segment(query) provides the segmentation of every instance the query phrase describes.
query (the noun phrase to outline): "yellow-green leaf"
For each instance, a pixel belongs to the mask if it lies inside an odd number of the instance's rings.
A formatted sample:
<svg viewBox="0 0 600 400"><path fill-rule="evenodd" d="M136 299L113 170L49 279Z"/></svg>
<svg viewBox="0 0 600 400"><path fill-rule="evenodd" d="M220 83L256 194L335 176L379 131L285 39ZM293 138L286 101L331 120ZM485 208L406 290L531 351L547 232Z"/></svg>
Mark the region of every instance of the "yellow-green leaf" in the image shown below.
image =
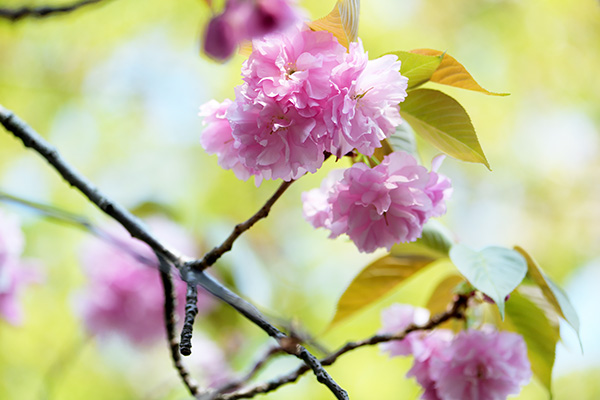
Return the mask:
<svg viewBox="0 0 600 400"><path fill-rule="evenodd" d="M356 41L358 34L358 24L359 18L360 0L338 0L333 9L328 15L324 17L309 23L308 26L315 31L326 31L330 32L337 38L338 42L348 48L350 42Z"/></svg>
<svg viewBox="0 0 600 400"><path fill-rule="evenodd" d="M390 254L399 256L408 254L425 256L436 259L448 257L449 252L454 242L452 238L452 233L442 224L436 220L430 220L425 225L422 232L421 237L414 242L406 243L400 243L393 246Z"/></svg>
<svg viewBox="0 0 600 400"><path fill-rule="evenodd" d="M461 283L465 281L463 277L457 274L453 274L441 281L435 289L427 303L426 308L428 308L433 315L446 311L447 307L452 301L455 295L454 289Z"/></svg>
<svg viewBox="0 0 600 400"><path fill-rule="evenodd" d="M434 56L426 55L403 51L402 51L388 53L396 55L401 62L401 67L400 71L402 75L408 78L408 89L412 89L429 81L442 62L442 55Z"/></svg>
<svg viewBox="0 0 600 400"><path fill-rule="evenodd" d="M328 328L353 315L360 310L380 299L400 284L436 260L436 258L422 255L415 255L406 254L402 255L387 255L375 261L362 270L353 280L338 301L336 312Z"/></svg>
<svg viewBox="0 0 600 400"><path fill-rule="evenodd" d="M509 93L495 93L487 90L480 86L462 64L458 62L455 58L441 51L430 49L416 49L409 51L412 53L431 56L443 56L443 58L437 69L433 74L430 79L433 82L469 90L480 92L488 95L505 96Z"/></svg>
<svg viewBox="0 0 600 400"><path fill-rule="evenodd" d="M577 314L564 291L547 276L546 276L533 257L522 248L516 245L514 249L524 256L525 260L527 261L528 269L527 275L539 287L546 298L560 316L569 323L579 336L579 319Z"/></svg>
<svg viewBox="0 0 600 400"><path fill-rule="evenodd" d="M431 315L433 315L444 312L454 299L455 294L454 290L460 283L465 282L464 278L457 274L454 274L447 277L439 283L432 293L425 307L431 312ZM451 320L441 325L440 328L452 328L456 321Z"/></svg>
<svg viewBox="0 0 600 400"><path fill-rule="evenodd" d="M401 105L401 115L411 126L417 132L434 146L448 155L463 161L481 163L490 168L487 160L480 145L474 128L468 115L462 106L451 97L439 91L428 89L417 89L410 92L405 100Z"/></svg>
<svg viewBox="0 0 600 400"><path fill-rule="evenodd" d="M381 140L381 147L375 149L373 156L376 159L380 162L383 161L384 156L390 154L395 151L403 151L413 156L419 161L419 156L417 150L416 140L414 130L410 127L408 123L404 122L398 126L393 134L387 139Z"/></svg>
<svg viewBox="0 0 600 400"><path fill-rule="evenodd" d="M552 371L555 359L555 351L559 336L558 328L549 321L544 312L534 302L518 291L511 293L511 297L506 304L506 319L502 327L516 332L523 336L527 346L528 355L531 365L533 373L546 388L551 393L551 383Z"/></svg>

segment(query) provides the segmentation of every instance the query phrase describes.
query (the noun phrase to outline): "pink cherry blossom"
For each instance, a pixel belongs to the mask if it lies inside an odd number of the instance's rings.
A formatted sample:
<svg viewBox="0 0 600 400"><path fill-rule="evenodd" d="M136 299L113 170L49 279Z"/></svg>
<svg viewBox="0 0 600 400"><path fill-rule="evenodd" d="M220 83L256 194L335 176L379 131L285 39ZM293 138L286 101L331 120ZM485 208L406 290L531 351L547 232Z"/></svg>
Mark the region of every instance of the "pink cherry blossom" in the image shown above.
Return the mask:
<svg viewBox="0 0 600 400"><path fill-rule="evenodd" d="M239 156L239 143L236 143L232 135L232 129L230 124L226 117L226 112L233 102L227 99L222 103L212 100L200 107L200 116L204 117L203 124L206 126L203 131L200 140L202 147L210 154L218 154L218 164L225 169L231 169L239 179L246 180L257 172L249 170L245 165L243 165ZM255 178L257 186L261 183L260 175Z"/></svg>
<svg viewBox="0 0 600 400"><path fill-rule="evenodd" d="M332 95L332 87L330 79L332 70L342 63L347 49L340 45L331 33L324 31L314 31L295 26L280 34L268 36L261 40L254 40L253 45L253 50L247 61L243 64L242 73L243 79L247 85L246 96L253 99L262 95L280 102L282 108L293 106L302 116L313 117L321 113L326 101Z"/></svg>
<svg viewBox="0 0 600 400"><path fill-rule="evenodd" d="M240 42L265 35L285 28L295 24L301 19L301 14L298 9L292 6L290 1L286 0L228 0L222 13L214 17L208 24L204 37L203 49L206 54L218 60L225 60L231 56Z"/></svg>
<svg viewBox="0 0 600 400"><path fill-rule="evenodd" d="M356 148L360 153L370 156L380 145L381 140L388 138L402 121L399 112L399 103L405 100L408 79L400 74L400 63L395 55L386 55L374 60L368 60L368 55L364 50L362 43L359 38L358 42L350 43L349 53L345 55L345 60L332 71L333 94L328 100L324 118L329 132L326 144L326 150L340 157Z"/></svg>
<svg viewBox="0 0 600 400"><path fill-rule="evenodd" d="M395 243L415 241L420 236L424 225L430 217L440 216L445 210L444 202L451 192L449 179L435 172L428 172L425 167L418 165L413 157L403 152L395 152L385 157L382 163L372 168L363 163L357 163L345 171L342 179L336 183L328 190L327 197L329 208L325 209L322 199L313 206L305 205L304 210L312 208L330 214L327 218L319 214L320 224L331 231L331 237L347 234L361 252L372 252L379 248L384 247L390 250ZM306 218L316 226L320 226L315 218L305 214ZM307 201L320 198L313 194L306 197Z"/></svg>
<svg viewBox="0 0 600 400"><path fill-rule="evenodd" d="M435 382L435 387L441 400L504 400L508 395L520 393L520 386L528 382L532 375L530 363L527 356L527 349L523 338L516 333L487 330L467 330L459 333L449 347L443 350L438 358L434 358L431 363L431 377Z"/></svg>
<svg viewBox="0 0 600 400"><path fill-rule="evenodd" d="M338 169L330 172L328 176L322 181L320 188L313 189L307 192L302 193L303 212L304 218L316 228L328 228L331 224L331 205L328 200L329 196L333 191L335 186L343 177L344 170Z"/></svg>
<svg viewBox="0 0 600 400"><path fill-rule="evenodd" d="M40 276L32 266L30 261L23 261L21 257L24 247L24 237L18 219L15 215L6 213L0 210L0 316L13 325L21 324L23 320L23 314L19 300L21 294L26 286L33 282L40 281Z"/></svg>
<svg viewBox="0 0 600 400"><path fill-rule="evenodd" d="M91 332L102 336L113 333L118 333L126 337L134 344L147 344L166 335L163 319L164 301L162 286L157 268L158 262L154 253L146 244L130 237L121 227L109 229L111 243L94 238L83 245L82 262L89 281L87 286L77 299L77 306L87 328ZM182 229L164 218L156 217L148 220L148 225L157 235L186 254L194 255L195 251L195 244ZM186 288L184 283L175 277L175 285L178 302L178 314L183 315ZM199 291L198 306L200 313L205 313L211 309L214 303L206 292Z"/></svg>
<svg viewBox="0 0 600 400"><path fill-rule="evenodd" d="M321 135L320 126L314 118L308 118L301 116L297 110L291 107L285 108L279 103L267 98L258 99L254 101L248 101L239 90L235 102L229 107L227 115L232 127L232 134L238 145L239 156L242 162L249 170L256 171L265 179L282 179L286 181L299 178L307 172L314 173L322 164L324 160L323 149L317 138Z"/></svg>

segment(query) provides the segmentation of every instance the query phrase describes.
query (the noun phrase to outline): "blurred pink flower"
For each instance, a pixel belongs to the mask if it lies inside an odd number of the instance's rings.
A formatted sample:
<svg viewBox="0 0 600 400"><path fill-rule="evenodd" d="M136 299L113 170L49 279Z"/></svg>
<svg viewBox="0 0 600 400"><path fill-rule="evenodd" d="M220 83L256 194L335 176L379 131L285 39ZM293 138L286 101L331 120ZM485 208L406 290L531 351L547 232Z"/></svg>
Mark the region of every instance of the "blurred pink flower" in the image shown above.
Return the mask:
<svg viewBox="0 0 600 400"><path fill-rule="evenodd" d="M94 238L83 245L81 259L89 281L87 286L77 299L79 309L87 329L94 334L103 335L111 333L119 333L128 338L132 343L141 344L148 343L165 336L164 316L164 298L162 286L157 268L158 262L154 253L146 244L133 238L121 227L108 230L114 245ZM183 253L193 255L196 251L195 244L181 228L164 218L157 217L147 220L149 228L160 238L173 245ZM178 303L178 312L181 316L184 310L186 285L176 277L175 284ZM213 307L213 301L206 292L198 291L198 307L200 314L205 313Z"/></svg>
<svg viewBox="0 0 600 400"><path fill-rule="evenodd" d="M23 314L19 300L20 294L27 285L40 280L40 274L30 265L33 263L21 260L21 256L24 249L24 237L18 219L15 215L6 213L0 210L0 316L13 325L21 324L23 319Z"/></svg>
<svg viewBox="0 0 600 400"><path fill-rule="evenodd" d="M204 386L215 388L225 384L232 379L234 374L230 366L222 349L213 341L201 333L196 331L192 340L193 351L189 363L199 370L198 373Z"/></svg>
<svg viewBox="0 0 600 400"><path fill-rule="evenodd" d="M516 333L487 330L469 330L460 332L449 346L440 353L439 357L432 359L430 375L435 382L435 387L441 400L504 400L508 395L520 393L520 386L528 383L532 375L530 363L527 356L527 349L523 338Z"/></svg>
<svg viewBox="0 0 600 400"><path fill-rule="evenodd" d="M425 324L429 320L430 312L426 309L404 304L394 304L384 310L381 315L382 325L381 333L396 333L401 332L406 329L409 325L414 324L419 326ZM380 344L380 348L392 356L407 356L413 354L421 345L423 331L410 332L403 340L392 341Z"/></svg>
<svg viewBox="0 0 600 400"><path fill-rule="evenodd" d="M385 157L382 163L372 168L363 163L357 163L345 171L342 179L333 185L327 194L328 209L324 209L322 198L313 193L305 197L306 201L318 200L316 204L303 206L305 210L315 209L320 212L318 220L309 214L304 216L316 227L322 226L331 230L331 238L346 233L361 252L372 252L384 246L389 251L395 243L415 241L420 236L424 225L430 217L440 216L445 210L444 202L451 192L450 181L445 177L434 172L427 172L426 168L417 164L416 160L405 152L395 152ZM325 219L323 212L331 214Z"/></svg>
<svg viewBox="0 0 600 400"><path fill-rule="evenodd" d="M370 61L360 39L350 44L349 52L345 55L344 62L335 67L332 72L333 93L326 103L324 121L326 122L329 134L326 141L326 151L340 157L356 148L360 153L371 156L376 148L381 147L380 142L395 132L395 127L402 122L399 111L399 103L405 100L408 79L400 74L400 62L395 55L386 55Z"/></svg>
<svg viewBox="0 0 600 400"><path fill-rule="evenodd" d="M299 10L291 5L291 1L287 0L228 0L223 13L216 16L209 22L204 37L203 49L206 54L218 60L225 60L231 56L241 41L258 37L284 29L297 23L302 18Z"/></svg>
<svg viewBox="0 0 600 400"><path fill-rule="evenodd" d="M231 22L226 13L214 17L208 23L204 37L203 49L205 54L217 60L226 60L234 53L239 43L243 38L238 31L237 27Z"/></svg>

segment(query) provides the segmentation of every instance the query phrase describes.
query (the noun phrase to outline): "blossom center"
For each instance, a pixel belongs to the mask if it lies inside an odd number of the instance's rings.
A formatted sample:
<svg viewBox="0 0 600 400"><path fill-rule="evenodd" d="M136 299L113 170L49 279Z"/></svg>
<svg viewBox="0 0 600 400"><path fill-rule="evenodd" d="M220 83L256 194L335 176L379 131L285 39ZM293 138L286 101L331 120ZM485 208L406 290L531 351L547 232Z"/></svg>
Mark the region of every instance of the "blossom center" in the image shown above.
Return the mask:
<svg viewBox="0 0 600 400"><path fill-rule="evenodd" d="M286 75L286 79L290 79L291 75L298 71L297 70L295 62L290 62L292 61L288 62L287 62L285 66Z"/></svg>

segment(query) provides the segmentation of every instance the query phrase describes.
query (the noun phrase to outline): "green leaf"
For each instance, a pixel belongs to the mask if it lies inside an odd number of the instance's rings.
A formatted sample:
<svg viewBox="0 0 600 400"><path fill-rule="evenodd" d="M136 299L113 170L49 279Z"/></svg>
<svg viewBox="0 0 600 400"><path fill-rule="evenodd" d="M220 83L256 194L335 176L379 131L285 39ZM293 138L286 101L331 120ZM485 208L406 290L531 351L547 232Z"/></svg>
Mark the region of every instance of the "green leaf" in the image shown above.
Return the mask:
<svg viewBox="0 0 600 400"><path fill-rule="evenodd" d="M474 128L468 115L462 106L453 98L439 91L428 89L417 89L410 92L405 100L401 105L401 115L411 126L417 132L434 146L446 154L463 161L481 163L490 168L487 160L480 145Z"/></svg>
<svg viewBox="0 0 600 400"><path fill-rule="evenodd" d="M388 155L395 151L403 151L410 154L418 160L419 160L414 132L408 123L404 122L397 127L394 134L393 134L387 139L381 141L382 146L376 149L373 156L381 162L386 154Z"/></svg>
<svg viewBox="0 0 600 400"><path fill-rule="evenodd" d="M519 246L515 246L515 250L519 252L524 257L527 262L528 268L528 276L537 284L548 301L554 308L559 315L570 324L577 334L581 345L581 339L579 334L580 322L577 314L569 299L565 292L546 275L532 256Z"/></svg>
<svg viewBox="0 0 600 400"><path fill-rule="evenodd" d="M446 227L436 220L430 220L424 226L421 237L414 242L408 243L402 243L394 245L391 250L391 255L402 255L409 254L426 256L437 259L447 257L449 253L450 249L453 245L452 235Z"/></svg>
<svg viewBox="0 0 600 400"><path fill-rule="evenodd" d="M403 151L409 154L418 158L416 140L414 131L408 123L403 123L398 126L393 134L387 139L386 139L390 146L393 151Z"/></svg>
<svg viewBox="0 0 600 400"><path fill-rule="evenodd" d="M555 353L556 345L559 339L559 334L558 327L551 323L542 309L536 305L534 301L518 291L514 291L506 305L506 312L507 316L503 327L516 332L523 336L527 346L528 355L532 368L534 374L547 389L551 394L551 383L552 371L555 359Z"/></svg>
<svg viewBox="0 0 600 400"><path fill-rule="evenodd" d="M380 299L400 284L436 260L436 258L423 255L408 254L400 255L392 255L390 254L379 259L370 264L359 273L353 280L339 299L336 312L328 328L353 315L360 310Z"/></svg>
<svg viewBox="0 0 600 400"><path fill-rule="evenodd" d="M495 93L487 90L480 86L462 64L458 62L455 58L445 53L438 50L428 49L416 49L411 51L411 53L430 56L443 57L437 69L429 79L434 82L459 88L475 91L489 95L502 96L508 95L508 93Z"/></svg>
<svg viewBox="0 0 600 400"><path fill-rule="evenodd" d="M433 56L401 51L388 53L396 55L401 62L401 67L400 71L402 75L408 78L408 89L412 89L425 83L430 80L431 77L439 66L442 61L442 55Z"/></svg>
<svg viewBox="0 0 600 400"><path fill-rule="evenodd" d="M500 247L488 247L480 251L475 251L461 244L455 244L450 251L450 258L464 277L466 277L473 286L491 298L496 303L503 318L504 318L504 307L505 297L509 294L521 283L527 272L527 264L525 259L517 251Z"/></svg>
<svg viewBox="0 0 600 400"><path fill-rule="evenodd" d="M356 41L358 34L358 28L360 0L338 0L333 9L328 15L312 22L308 23L309 28L315 31L327 31L333 34L337 39L339 43L348 48L350 42Z"/></svg>

